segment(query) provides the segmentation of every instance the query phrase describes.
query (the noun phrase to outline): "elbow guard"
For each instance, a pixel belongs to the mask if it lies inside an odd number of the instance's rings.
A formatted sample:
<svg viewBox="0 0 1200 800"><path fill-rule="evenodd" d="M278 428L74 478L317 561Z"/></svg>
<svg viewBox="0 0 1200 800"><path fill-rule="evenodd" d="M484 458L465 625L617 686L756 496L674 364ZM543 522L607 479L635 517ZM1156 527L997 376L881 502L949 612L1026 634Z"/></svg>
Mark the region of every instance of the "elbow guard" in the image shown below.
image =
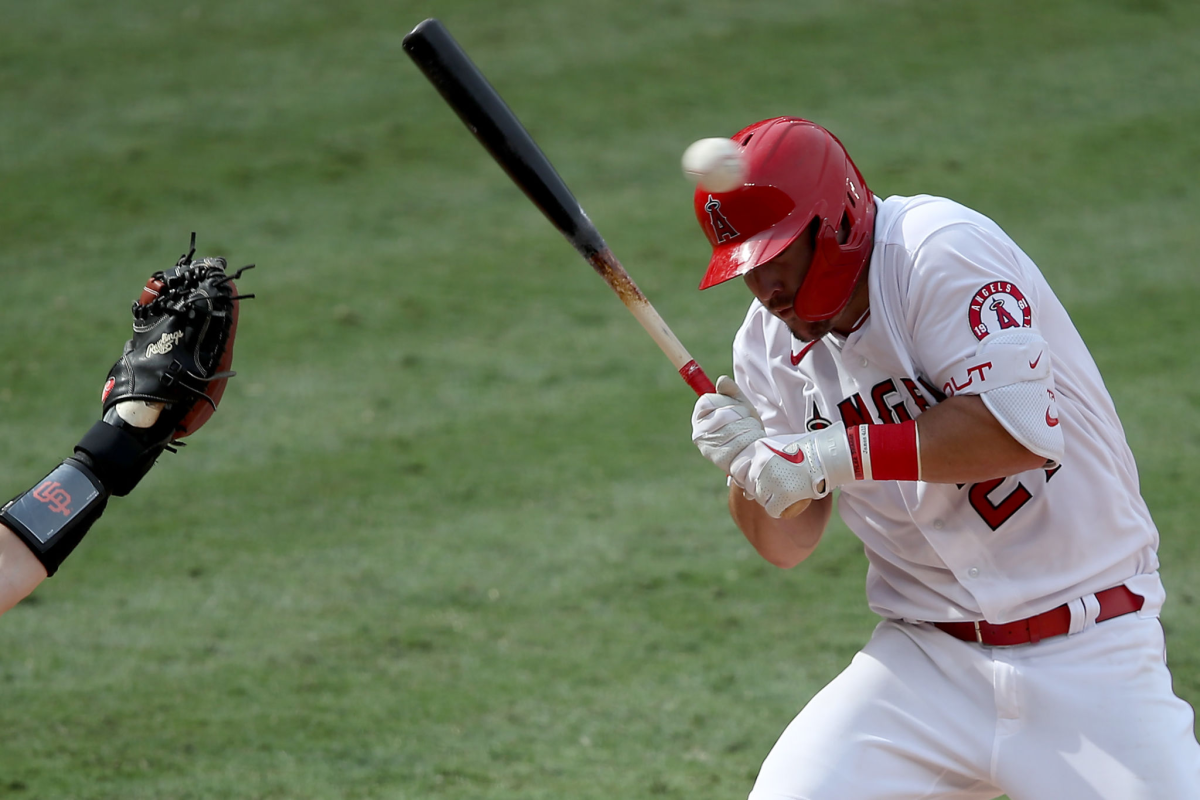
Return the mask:
<svg viewBox="0 0 1200 800"><path fill-rule="evenodd" d="M1030 451L1056 464L1062 461L1064 453L1064 440L1055 397L1050 348L1040 334L1027 328L1000 332L986 337L980 344L975 357L966 361L954 370L945 386L947 395L959 393L978 394L990 412L1015 440Z"/></svg>

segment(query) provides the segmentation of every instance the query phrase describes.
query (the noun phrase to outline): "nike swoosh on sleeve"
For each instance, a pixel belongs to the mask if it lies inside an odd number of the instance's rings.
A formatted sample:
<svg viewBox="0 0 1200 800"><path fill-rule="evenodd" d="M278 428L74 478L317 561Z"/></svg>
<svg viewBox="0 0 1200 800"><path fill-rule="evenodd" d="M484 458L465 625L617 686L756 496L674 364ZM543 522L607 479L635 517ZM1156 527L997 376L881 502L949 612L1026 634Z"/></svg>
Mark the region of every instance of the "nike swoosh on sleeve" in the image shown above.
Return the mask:
<svg viewBox="0 0 1200 800"><path fill-rule="evenodd" d="M1058 417L1052 417L1050 414L1050 408L1048 407L1046 411L1045 419L1046 423L1049 427L1054 427L1058 425L1060 421Z"/></svg>
<svg viewBox="0 0 1200 800"><path fill-rule="evenodd" d="M1029 363L1030 369L1035 369L1041 358L1044 353L1044 351L1038 353L1039 354L1037 358Z"/></svg>

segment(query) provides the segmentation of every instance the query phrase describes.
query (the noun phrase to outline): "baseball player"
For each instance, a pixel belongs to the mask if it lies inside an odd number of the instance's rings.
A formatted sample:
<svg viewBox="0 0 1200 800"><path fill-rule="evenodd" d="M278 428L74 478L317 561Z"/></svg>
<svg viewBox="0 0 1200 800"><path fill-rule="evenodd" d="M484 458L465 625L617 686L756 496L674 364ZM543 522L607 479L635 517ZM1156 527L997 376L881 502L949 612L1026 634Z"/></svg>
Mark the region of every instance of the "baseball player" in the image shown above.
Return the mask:
<svg viewBox="0 0 1200 800"><path fill-rule="evenodd" d="M133 307L133 336L109 374L102 394L102 416L74 448L74 453L29 489L0 508L0 614L10 609L57 569L104 511L110 495L124 496L134 488L164 450L183 446L180 440L199 429L216 409L230 376L239 302L254 295L237 296L234 280L253 264L227 276L223 257L193 260L196 239L193 233L191 250L173 268L153 274Z"/></svg>
<svg viewBox="0 0 1200 800"><path fill-rule="evenodd" d="M734 135L745 183L725 193L696 189L695 213L714 250L701 289L741 276L754 298L733 344L733 379L724 377L694 405L692 438L702 453L729 476L729 506L734 521L763 558L786 569L806 559L817 546L832 512L835 487L840 516L865 546L868 604L883 619L851 664L801 710L766 758L750 796L754 800L907 800L911 798L1046 800L1193 800L1200 797L1200 754L1191 707L1173 693L1158 615L1165 598L1156 553L1158 534L1139 491L1135 463L1097 368L1067 313L1032 260L990 219L950 200L931 196L875 198L837 138L816 124L794 117L759 121Z"/></svg>

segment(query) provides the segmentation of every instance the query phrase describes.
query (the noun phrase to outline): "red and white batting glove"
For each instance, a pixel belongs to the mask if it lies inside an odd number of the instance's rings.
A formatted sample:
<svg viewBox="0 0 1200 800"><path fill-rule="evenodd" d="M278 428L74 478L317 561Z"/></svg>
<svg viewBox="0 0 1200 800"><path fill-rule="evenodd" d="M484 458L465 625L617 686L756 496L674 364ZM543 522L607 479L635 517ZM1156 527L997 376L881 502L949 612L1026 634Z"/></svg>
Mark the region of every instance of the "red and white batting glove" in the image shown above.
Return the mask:
<svg viewBox="0 0 1200 800"><path fill-rule="evenodd" d="M814 433L761 438L754 443L747 478L747 493L760 503L772 517L779 518L784 511L799 501L824 498L836 487L857 480L920 480L919 449L916 422L911 421L896 425L859 425L848 429L840 422Z"/></svg>
<svg viewBox="0 0 1200 800"><path fill-rule="evenodd" d="M766 510L771 517L779 518L785 510L800 501L817 499L827 496L834 487L854 479L844 423L840 422L814 433L786 435L759 439L754 445L748 475L749 492Z"/></svg>
<svg viewBox="0 0 1200 800"><path fill-rule="evenodd" d="M701 395L695 404L692 416L692 438L702 455L724 471L741 488L746 489L751 457L751 446L766 434L758 414L734 380L726 376L720 376L716 383L717 392Z"/></svg>

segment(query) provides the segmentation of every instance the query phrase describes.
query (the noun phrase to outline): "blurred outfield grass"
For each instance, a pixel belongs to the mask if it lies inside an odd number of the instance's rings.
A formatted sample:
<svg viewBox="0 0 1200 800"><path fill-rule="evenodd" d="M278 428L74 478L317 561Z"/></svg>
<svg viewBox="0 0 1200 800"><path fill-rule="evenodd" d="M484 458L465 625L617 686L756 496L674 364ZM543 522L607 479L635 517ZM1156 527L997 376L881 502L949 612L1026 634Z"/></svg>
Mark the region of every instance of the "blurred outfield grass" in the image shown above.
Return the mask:
<svg viewBox="0 0 1200 800"><path fill-rule="evenodd" d="M808 563L786 573L757 560L725 515L722 482L687 441L691 395L621 305L476 144L400 50L401 37L425 16L440 16L525 122L642 288L712 376L729 370L729 343L749 296L737 286L696 293L706 254L677 161L686 144L778 113L811 116L842 136L877 194L943 193L995 217L1040 264L1089 343L1120 409L1162 537L1163 574L1172 597L1164 613L1178 693L1200 701L1196 482L1200 479L1197 360L1200 7L1185 0L971 3L907 0L838 3L692 0L560 2L197 2L0 0L0 453L0 482L11 495L44 474L96 418L101 381L126 336L126 310L148 272L171 265L197 230L200 252L260 265L240 285L260 296L243 308L235 378L213 423L110 510L61 572L0 622L0 796L19 798L570 798L744 796L777 733L869 636L861 548L839 524Z"/></svg>

